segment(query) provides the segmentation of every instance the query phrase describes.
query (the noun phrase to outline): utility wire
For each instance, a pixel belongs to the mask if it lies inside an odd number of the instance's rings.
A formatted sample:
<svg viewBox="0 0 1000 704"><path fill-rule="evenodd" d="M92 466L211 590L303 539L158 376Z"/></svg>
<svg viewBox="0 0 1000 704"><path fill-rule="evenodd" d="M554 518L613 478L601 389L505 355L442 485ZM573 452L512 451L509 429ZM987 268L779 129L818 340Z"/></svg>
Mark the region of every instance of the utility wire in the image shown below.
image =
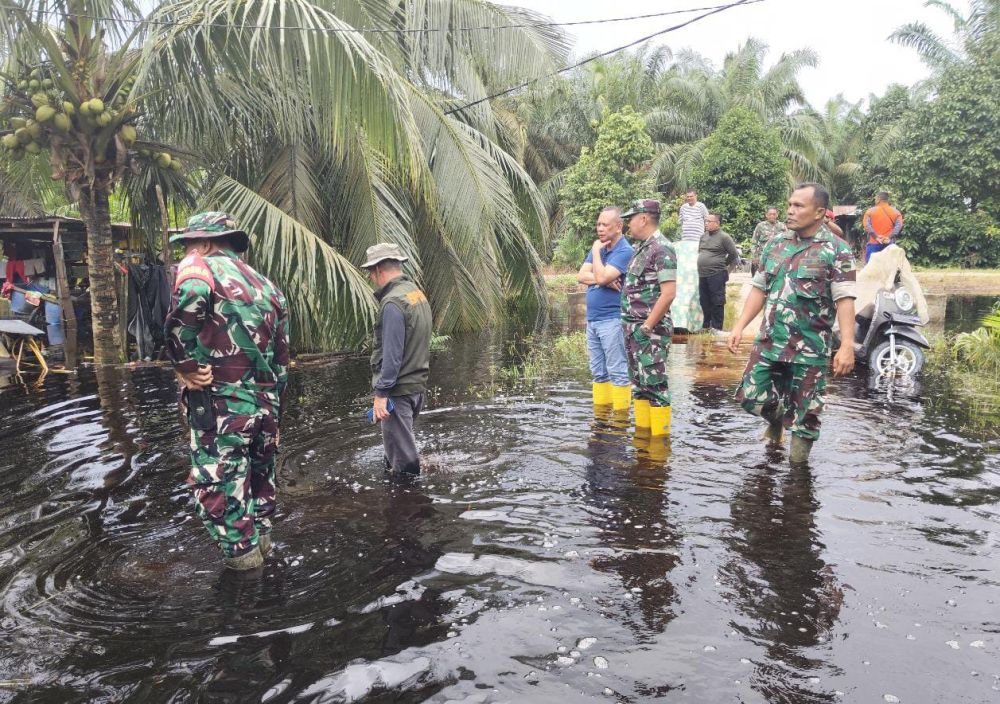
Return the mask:
<svg viewBox="0 0 1000 704"><path fill-rule="evenodd" d="M135 18L113 17L67 13L55 10L29 10L20 6L0 3L0 10L17 11L26 14L61 17L65 19L76 18L93 20L176 27L191 26L256 30L254 29L301 31L332 34L344 33L365 34L416 34L442 32L446 33L577 26L607 24L707 11L721 11L734 5L720 5L682 9L662 12L600 19L559 22L533 22L463 27L417 28L381 28L377 27L355 28L337 28L307 27L291 25L258 25L223 23L193 23L174 20L139 19ZM746 0L735 4L755 4L765 0Z"/></svg>
<svg viewBox="0 0 1000 704"><path fill-rule="evenodd" d="M534 78L493 94L446 111L444 115L451 115L491 100L508 95L542 80L556 76L580 67L599 59L603 58L648 41L659 36L681 29L713 15L723 12L734 7L741 6L764 1L762 0L738 0L729 4L715 7L700 15L683 22L645 36L634 41L588 58L550 73Z"/></svg>

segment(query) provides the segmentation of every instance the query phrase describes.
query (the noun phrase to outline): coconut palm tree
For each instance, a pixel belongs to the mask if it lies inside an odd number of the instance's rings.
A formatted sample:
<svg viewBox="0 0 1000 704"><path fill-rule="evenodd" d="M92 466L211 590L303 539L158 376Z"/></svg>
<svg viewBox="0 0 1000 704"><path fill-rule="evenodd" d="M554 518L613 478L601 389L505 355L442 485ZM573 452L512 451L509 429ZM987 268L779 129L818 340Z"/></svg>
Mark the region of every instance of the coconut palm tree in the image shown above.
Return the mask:
<svg viewBox="0 0 1000 704"><path fill-rule="evenodd" d="M901 45L915 49L926 64L936 72L967 59L969 49L984 38L990 32L1000 27L1000 0L970 0L968 14L964 15L954 5L943 0L927 0L924 6L937 8L947 14L953 22L953 35L947 38L939 36L923 22L911 22L900 27L890 35L889 39Z"/></svg>
<svg viewBox="0 0 1000 704"><path fill-rule="evenodd" d="M759 40L750 37L735 51L726 55L721 70L716 70L703 58L692 52L682 54L666 76L664 89L659 99L661 107L645 115L651 134L659 146L659 154L653 166L658 182L673 190L682 190L689 185L692 172L701 161L704 142L726 112L734 106L747 107L757 115L765 125L778 131L791 166L790 179L817 178L830 167L830 156L822 143L817 116L809 109L797 76L803 68L815 66L818 59L812 50L800 50L783 55L768 68L766 61L768 46Z"/></svg>
<svg viewBox="0 0 1000 704"><path fill-rule="evenodd" d="M156 184L173 198L230 211L251 233L254 261L287 291L299 347L330 348L356 343L374 315L369 286L356 267L369 244L394 240L410 255L415 276L428 288L441 329L470 329L494 320L512 299L541 301L538 250L547 241L547 222L538 190L517 159L504 149L508 128L489 100L466 110L450 111L486 96L508 82L548 70L565 50L563 37L552 29L529 26L538 16L479 0L197 0L166 0L145 14L128 0L14 0L19 8L0 18L0 55L5 63L7 107L0 124L27 117L39 88L55 113L34 116L28 141L11 142L1 169L24 172L20 159L39 169L43 151L87 222L95 328L95 359L101 362L119 358L114 287L110 285L110 194L120 187L138 224L154 222ZM470 28L513 24L520 27L493 32Z"/></svg>
<svg viewBox="0 0 1000 704"><path fill-rule="evenodd" d="M727 55L720 70L696 52L645 47L634 53L617 55L588 63L568 77L550 82L519 98L519 114L524 122L535 174L543 180L557 179L560 170L575 160L581 146L594 143L594 127L608 110L630 105L642 114L658 152L651 169L664 190L684 190L689 184L692 171L700 162L705 140L731 106L747 106L781 136L792 179L818 178L833 169L832 156L824 145L819 116L809 108L797 78L802 69L816 65L817 57L811 50L792 51L768 66L766 43L751 38Z"/></svg>
<svg viewBox="0 0 1000 704"><path fill-rule="evenodd" d="M865 144L862 123L864 116L860 101L853 103L840 94L828 100L822 112L817 115L817 125L824 150L830 155L830 166L822 174L822 181L829 187L835 202L842 202L853 197L853 190L854 179L861 170L861 153Z"/></svg>

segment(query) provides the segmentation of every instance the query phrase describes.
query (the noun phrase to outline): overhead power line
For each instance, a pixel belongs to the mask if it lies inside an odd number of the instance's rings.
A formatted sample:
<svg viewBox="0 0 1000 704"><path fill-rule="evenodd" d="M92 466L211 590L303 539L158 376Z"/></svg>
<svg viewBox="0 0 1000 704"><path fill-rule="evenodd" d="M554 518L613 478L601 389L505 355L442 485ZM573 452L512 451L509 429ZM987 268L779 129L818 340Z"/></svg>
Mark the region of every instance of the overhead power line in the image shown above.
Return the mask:
<svg viewBox="0 0 1000 704"><path fill-rule="evenodd" d="M67 13L56 10L29 10L20 6L0 3L0 9L21 12L26 14L65 18L73 17L98 21L120 22L130 24L176 27L193 26L248 30L261 29L287 31L302 31L333 34L423 34L441 32L445 33L562 27L608 24L708 11L720 11L733 6L732 4L680 9L655 13L586 20L559 22L554 21L515 23L462 27L402 28L379 27L341 28L307 27L292 25L256 25L237 23L191 23L178 20L161 20L146 18L113 17ZM736 4L755 4L765 0L747 0Z"/></svg>
<svg viewBox="0 0 1000 704"><path fill-rule="evenodd" d="M646 42L659 36L681 29L711 16L736 7L762 2L764 0L738 0L725 5L717 6L698 16L683 22L645 36L631 42L590 57L547 74L533 78L501 91L446 111L446 115L454 114L491 100L508 95L543 80L553 77L580 67L592 62Z"/></svg>

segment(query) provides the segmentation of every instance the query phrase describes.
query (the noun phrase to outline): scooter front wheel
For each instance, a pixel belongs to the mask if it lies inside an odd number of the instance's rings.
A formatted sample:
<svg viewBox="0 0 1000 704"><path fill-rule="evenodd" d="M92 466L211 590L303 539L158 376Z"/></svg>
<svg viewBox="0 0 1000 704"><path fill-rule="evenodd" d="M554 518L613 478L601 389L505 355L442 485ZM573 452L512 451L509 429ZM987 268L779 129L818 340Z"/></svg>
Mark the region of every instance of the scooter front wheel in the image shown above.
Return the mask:
<svg viewBox="0 0 1000 704"><path fill-rule="evenodd" d="M874 348L869 357L869 367L880 375L894 374L908 376L914 376L920 372L924 364L924 351L918 346L906 339L897 339L895 343L895 360L893 360L891 346L888 340L882 342Z"/></svg>

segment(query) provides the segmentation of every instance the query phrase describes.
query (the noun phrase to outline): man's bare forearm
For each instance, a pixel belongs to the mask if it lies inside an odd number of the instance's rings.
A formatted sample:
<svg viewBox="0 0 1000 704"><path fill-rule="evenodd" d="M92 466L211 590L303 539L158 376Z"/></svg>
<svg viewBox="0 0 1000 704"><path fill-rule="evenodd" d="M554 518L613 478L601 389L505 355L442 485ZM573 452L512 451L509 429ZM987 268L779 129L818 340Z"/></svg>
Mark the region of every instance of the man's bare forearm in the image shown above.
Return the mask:
<svg viewBox="0 0 1000 704"><path fill-rule="evenodd" d="M854 333L855 321L855 306L853 298L843 298L836 302L837 318L840 331L841 345L846 346L853 347L855 337Z"/></svg>

